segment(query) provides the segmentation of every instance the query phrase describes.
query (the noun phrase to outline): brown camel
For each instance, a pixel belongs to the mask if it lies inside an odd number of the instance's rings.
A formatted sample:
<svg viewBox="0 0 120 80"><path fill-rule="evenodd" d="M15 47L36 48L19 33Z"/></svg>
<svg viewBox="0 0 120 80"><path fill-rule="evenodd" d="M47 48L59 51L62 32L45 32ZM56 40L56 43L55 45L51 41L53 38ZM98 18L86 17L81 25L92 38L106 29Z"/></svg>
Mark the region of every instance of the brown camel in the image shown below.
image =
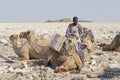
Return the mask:
<svg viewBox="0 0 120 80"><path fill-rule="evenodd" d="M120 33L116 35L113 40L110 44L106 44L104 43L97 45L100 46L101 46L103 51L115 51L120 52Z"/></svg>
<svg viewBox="0 0 120 80"><path fill-rule="evenodd" d="M44 53L48 48L48 44L49 44L48 40L44 38L40 38L40 40L37 39L35 35L35 32L32 30L27 30L29 31L22 32L20 33L19 38L23 38L27 39L27 40L29 44L33 49L34 50L40 55L43 57L44 57Z"/></svg>
<svg viewBox="0 0 120 80"><path fill-rule="evenodd" d="M54 60L50 61L53 63L51 64L55 66L55 67L59 65L63 65L61 66L56 68L57 70L56 69L56 73L57 71L60 72L60 67L62 72L62 69L64 71L72 69L75 69L76 65L75 63L77 62L78 65L77 65L79 69L80 70L82 66L82 62L78 56L76 52L74 47L73 46L75 45L69 44L70 46L69 47L70 49L66 52L61 53L57 54L58 52L55 54L54 54L52 59ZM88 53L92 53L94 50L94 38L93 34L91 30L87 30L87 28L82 29L84 30L84 36L83 34L82 39L83 43L81 47L81 52L84 56L83 61L89 60L90 58L90 54ZM87 46L87 47L83 49L82 47L85 43ZM56 62L60 62L63 64L58 63ZM63 47L61 48L64 48L64 44ZM63 55L62 57L60 56ZM72 63L69 63L70 62Z"/></svg>
<svg viewBox="0 0 120 80"><path fill-rule="evenodd" d="M90 55L92 54L89 54L94 52L94 37L92 32L89 28L89 31L88 28L84 27L83 26L84 35L82 37L82 41L85 45L86 44L87 47L85 49L81 49L81 53L83 53L84 57L84 61L86 61L90 60Z"/></svg>
<svg viewBox="0 0 120 80"><path fill-rule="evenodd" d="M21 47L18 47L18 34L14 34L12 35L11 35L9 39L10 39L11 42L12 40L13 47L15 52L20 58L24 60L35 59L39 59L42 57L38 54L37 54L35 50L32 50L32 47L28 44L27 40Z"/></svg>
<svg viewBox="0 0 120 80"><path fill-rule="evenodd" d="M36 51L40 53L38 54L42 54L44 57L45 58L49 58L49 62L51 63L52 68L54 68L56 72L60 72L63 71L63 67L64 69L64 71L72 70L73 69L77 69L79 72L82 67L82 62L76 53L75 49L71 48L73 49L69 49L69 51L62 53L64 52L60 53L62 52L58 52L54 50L49 47L46 49L47 44L46 46L41 46L41 44L39 44L36 40L34 32L35 34L35 32L31 30L29 31L28 31L20 33L20 36L18 37L22 38L26 38L31 46L34 48L37 48L34 50L38 50ZM47 56L44 56L44 54L47 54Z"/></svg>

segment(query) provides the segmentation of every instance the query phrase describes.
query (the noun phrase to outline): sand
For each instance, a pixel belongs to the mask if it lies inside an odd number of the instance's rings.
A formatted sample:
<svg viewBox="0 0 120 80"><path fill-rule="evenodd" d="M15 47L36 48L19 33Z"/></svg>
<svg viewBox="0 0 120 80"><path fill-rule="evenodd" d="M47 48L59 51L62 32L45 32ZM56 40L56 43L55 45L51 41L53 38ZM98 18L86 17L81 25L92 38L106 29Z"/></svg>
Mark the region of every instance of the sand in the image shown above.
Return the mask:
<svg viewBox="0 0 120 80"><path fill-rule="evenodd" d="M86 77L87 73L89 73L93 72L100 73L104 71L102 70L108 67L117 68L119 68L120 66L120 57L119 59L120 53L118 52L110 51L108 52L102 51L100 47L96 46L100 43L105 43L109 44L113 39L118 32L119 34L120 27L120 23L116 23L90 22L81 22L80 24L84 27L86 27L92 30L93 33L95 38L95 50L92 54L92 59L89 61L85 62L85 64L82 70L82 72L81 74L71 73L70 72L58 74L54 73L52 69L46 67L42 67L45 69L41 70L39 68L42 66L31 66L31 68L29 65L28 63L31 62L32 64L32 61L25 62L23 61L15 63L8 63L3 61L6 61L6 58L10 60L12 60L12 57L16 57L17 56L14 52L11 44L9 40L9 37L10 35L15 33L19 34L20 32L29 30L33 30L36 32L36 36L38 36L38 40L40 35L44 35L46 38L50 40L53 35L57 33L63 35L65 35L66 30L69 23L68 22L64 23L46 23L42 22L44 23L0 23L0 59L1 63L0 68L1 69L0 74L1 75L0 78L1 80L5 80L10 79L10 80L23 78L21 79L24 80L39 80L37 79L46 80L75 80L75 78L84 77L84 78L89 80L90 79ZM23 69L15 66L18 65L29 66L30 68L30 69L25 68ZM29 70L32 68L38 69L39 70ZM115 75L115 79L114 77L113 80L118 80L118 79ZM48 72L46 74L45 72L46 68ZM25 75L26 72L28 72L29 73ZM35 76L36 76L36 78L32 77ZM99 54L101 55L96 55ZM42 74L41 72L42 71ZM85 74L82 74L83 73ZM47 76L44 76L45 75Z"/></svg>

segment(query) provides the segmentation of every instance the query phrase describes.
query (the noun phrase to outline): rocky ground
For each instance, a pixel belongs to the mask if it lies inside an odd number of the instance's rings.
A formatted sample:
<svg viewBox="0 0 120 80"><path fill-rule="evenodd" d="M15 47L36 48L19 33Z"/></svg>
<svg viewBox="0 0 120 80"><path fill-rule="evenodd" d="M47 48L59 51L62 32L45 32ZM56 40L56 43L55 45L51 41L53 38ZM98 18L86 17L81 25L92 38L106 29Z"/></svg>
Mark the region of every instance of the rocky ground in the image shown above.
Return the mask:
<svg viewBox="0 0 120 80"><path fill-rule="evenodd" d="M48 67L43 67L45 66L41 65L39 60L21 61L15 61L14 58L18 56L14 53L13 48L9 40L9 36L14 33L16 33L18 34L23 31L30 30L35 30L36 34L36 35L38 38L38 40L40 36L43 35L50 40L53 34L58 33L62 35L65 35L65 33L67 26L70 23L0 23L0 80L119 80L120 68L120 54L119 52L111 51L102 51L102 49L98 46L96 46L100 43L107 43L109 44L113 39L118 32L119 34L120 27L120 23L95 23L91 22L93 23L82 23L80 24L84 27L87 27L92 30L95 37L95 51L91 54L91 58L90 60L85 62L80 74L79 73L71 72L58 73L54 73L54 70ZM19 42L19 44L20 46L23 42L21 39ZM110 74L112 75L108 75L108 71ZM94 78L90 78L90 77L94 77ZM97 77L99 77L100 78L95 78Z"/></svg>

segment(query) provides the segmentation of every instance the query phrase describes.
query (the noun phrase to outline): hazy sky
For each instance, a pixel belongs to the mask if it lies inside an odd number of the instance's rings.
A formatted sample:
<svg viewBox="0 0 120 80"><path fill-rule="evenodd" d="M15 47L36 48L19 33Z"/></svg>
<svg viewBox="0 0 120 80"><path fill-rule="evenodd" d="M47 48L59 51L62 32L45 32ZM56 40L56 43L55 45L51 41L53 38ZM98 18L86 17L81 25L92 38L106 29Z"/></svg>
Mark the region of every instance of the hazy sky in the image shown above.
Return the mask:
<svg viewBox="0 0 120 80"><path fill-rule="evenodd" d="M29 21L36 22L45 21L49 19L55 19L68 18L72 18L74 16L78 16L79 18L80 19L85 20L89 20L99 22L110 22L114 21L120 22L120 0L0 0L0 21Z"/></svg>

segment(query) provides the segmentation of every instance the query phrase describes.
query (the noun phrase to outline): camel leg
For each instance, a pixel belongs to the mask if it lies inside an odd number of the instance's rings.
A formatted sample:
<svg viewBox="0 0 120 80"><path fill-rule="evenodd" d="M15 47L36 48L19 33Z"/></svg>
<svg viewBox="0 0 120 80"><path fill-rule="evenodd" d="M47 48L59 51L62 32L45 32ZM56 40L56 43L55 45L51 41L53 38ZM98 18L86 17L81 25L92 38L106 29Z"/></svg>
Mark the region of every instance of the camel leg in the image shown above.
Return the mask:
<svg viewBox="0 0 120 80"><path fill-rule="evenodd" d="M118 46L117 45L118 43L116 42L120 40L119 39L117 35L112 42L111 43L111 44L103 46L103 50L108 50L112 51L117 49Z"/></svg>
<svg viewBox="0 0 120 80"><path fill-rule="evenodd" d="M19 53L19 56L24 60L29 60L29 49L26 49L22 48Z"/></svg>
<svg viewBox="0 0 120 80"><path fill-rule="evenodd" d="M66 66L62 66L62 65L58 67L56 67L55 72L55 73L66 72L68 71L68 68Z"/></svg>
<svg viewBox="0 0 120 80"><path fill-rule="evenodd" d="M42 56L40 54L36 53L32 52L34 53L30 52L29 57L31 59L42 59Z"/></svg>
<svg viewBox="0 0 120 80"><path fill-rule="evenodd" d="M59 66L57 70L61 72L63 72L71 70L77 70L79 73L82 67L82 62L76 53L75 55L69 56L67 60L62 64L61 64L60 68Z"/></svg>

